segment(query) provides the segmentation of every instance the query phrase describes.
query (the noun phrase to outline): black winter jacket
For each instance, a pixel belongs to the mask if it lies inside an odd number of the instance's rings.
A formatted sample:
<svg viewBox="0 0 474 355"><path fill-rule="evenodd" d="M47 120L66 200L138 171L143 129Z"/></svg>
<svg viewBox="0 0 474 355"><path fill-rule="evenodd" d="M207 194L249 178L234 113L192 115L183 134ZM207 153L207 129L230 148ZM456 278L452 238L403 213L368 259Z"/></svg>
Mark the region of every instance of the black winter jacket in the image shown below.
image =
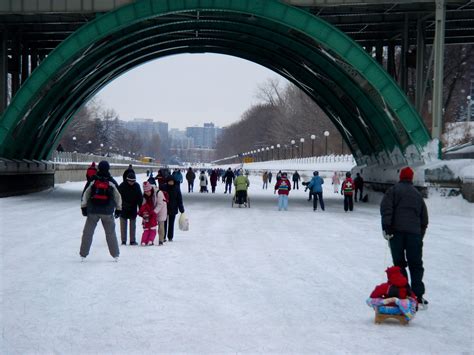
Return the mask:
<svg viewBox="0 0 474 355"><path fill-rule="evenodd" d="M184 208L182 196L180 189L175 185L168 185L166 189L168 193L169 197L169 201L167 206L168 214L169 215L174 215L178 214L178 209L180 213L184 213Z"/></svg>
<svg viewBox="0 0 474 355"><path fill-rule="evenodd" d="M121 217L128 219L135 219L137 216L137 211L141 206L143 201L143 197L141 189L139 184L135 182L132 186L128 182L124 182L119 185L119 191L121 195L122 199L122 208Z"/></svg>
<svg viewBox="0 0 474 355"><path fill-rule="evenodd" d="M424 234L428 225L428 212L422 196L418 190L413 186L411 182L405 181L401 181L389 189L385 194L382 200L380 208L382 219L382 226L388 226L394 232L404 232L422 235Z"/></svg>

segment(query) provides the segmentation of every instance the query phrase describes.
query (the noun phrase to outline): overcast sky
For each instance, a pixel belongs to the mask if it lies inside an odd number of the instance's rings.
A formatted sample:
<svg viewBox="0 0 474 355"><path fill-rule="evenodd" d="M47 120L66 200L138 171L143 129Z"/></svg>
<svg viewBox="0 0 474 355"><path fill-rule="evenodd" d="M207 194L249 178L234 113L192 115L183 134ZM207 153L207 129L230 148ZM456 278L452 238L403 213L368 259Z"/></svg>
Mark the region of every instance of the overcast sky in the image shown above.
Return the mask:
<svg viewBox="0 0 474 355"><path fill-rule="evenodd" d="M286 80L273 72L257 64L235 57L213 54L186 54L166 57L148 63L134 69L118 78L97 94L100 99L106 107L114 109L119 115L121 120L130 120L134 118L152 118L157 121L168 122L170 128L178 128L183 129L188 126L201 125L206 122L214 122L216 126L223 127L239 120L242 114L253 104L258 102L256 95L258 85L265 83L268 79L278 77L282 83Z"/></svg>

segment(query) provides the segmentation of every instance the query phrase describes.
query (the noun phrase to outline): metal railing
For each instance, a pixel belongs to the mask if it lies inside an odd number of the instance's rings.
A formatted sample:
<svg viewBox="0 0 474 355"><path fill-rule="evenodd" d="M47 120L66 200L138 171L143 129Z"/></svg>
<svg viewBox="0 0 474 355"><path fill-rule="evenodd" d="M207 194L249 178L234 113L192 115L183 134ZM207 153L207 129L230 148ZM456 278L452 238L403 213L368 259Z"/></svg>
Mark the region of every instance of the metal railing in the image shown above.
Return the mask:
<svg viewBox="0 0 474 355"><path fill-rule="evenodd" d="M110 163L117 164L125 164L138 163L141 165L156 165L153 163L145 163L129 157L119 156L105 156L89 154L80 153L72 152L60 152L56 151L52 154L51 161L57 163L91 163L92 161L99 162L102 160L106 160Z"/></svg>

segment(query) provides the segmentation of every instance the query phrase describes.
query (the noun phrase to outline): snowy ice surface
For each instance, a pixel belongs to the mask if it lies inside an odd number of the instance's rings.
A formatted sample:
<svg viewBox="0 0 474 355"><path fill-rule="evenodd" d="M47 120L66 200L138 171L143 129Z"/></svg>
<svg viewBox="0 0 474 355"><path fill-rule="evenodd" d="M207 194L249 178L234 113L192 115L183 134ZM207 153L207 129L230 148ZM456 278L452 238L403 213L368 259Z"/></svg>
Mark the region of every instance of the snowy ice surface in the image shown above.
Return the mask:
<svg viewBox="0 0 474 355"><path fill-rule="evenodd" d="M1 354L154 354L158 353L207 354L265 353L300 354L473 354L473 206L459 197L430 196L426 201L430 215L430 223L425 241L424 253L426 297L430 302L429 309L418 313L407 327L394 322L374 325L374 312L364 302L375 286L385 281L384 269L390 265L390 254L380 229L379 206L374 203L355 204L355 212L344 214L341 195L333 193L330 179L325 180L326 211L314 211L303 189L290 193L289 212L277 211L277 199L271 188L262 191L259 177L251 176L251 208L231 208L231 197L223 192L223 185L219 183L216 194L184 193L184 204L190 220L190 231L176 231L175 241L162 247L143 247L121 246L120 261L116 264L108 253L102 227L98 225L89 258L82 264L78 254L82 229L85 221L80 212L79 203L83 183L66 183L44 192L0 199L1 301ZM142 236L140 223L136 237ZM146 177L139 175L140 183Z"/></svg>

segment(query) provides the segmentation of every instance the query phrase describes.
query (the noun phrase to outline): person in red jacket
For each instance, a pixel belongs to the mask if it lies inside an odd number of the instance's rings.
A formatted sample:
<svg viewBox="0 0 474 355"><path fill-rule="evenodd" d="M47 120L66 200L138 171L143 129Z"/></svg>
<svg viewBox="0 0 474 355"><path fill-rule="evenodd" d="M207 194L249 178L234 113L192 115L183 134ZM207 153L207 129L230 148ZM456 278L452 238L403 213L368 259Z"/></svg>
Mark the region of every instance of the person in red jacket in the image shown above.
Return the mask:
<svg viewBox="0 0 474 355"><path fill-rule="evenodd" d="M88 168L86 172L86 178L87 182L88 182L92 181L94 176L97 174L98 170L97 170L95 162L92 162L90 166Z"/></svg>
<svg viewBox="0 0 474 355"><path fill-rule="evenodd" d="M402 274L400 266L393 266L386 269L387 276L388 282L377 285L370 295L370 298L388 298L395 297L401 299L405 299L409 297L413 298L415 301L416 296L409 286L407 278Z"/></svg>
<svg viewBox="0 0 474 355"><path fill-rule="evenodd" d="M349 211L353 211L353 193L354 185L353 181L351 177L351 173L347 171L346 175L346 179L343 182L341 188L341 193L344 197L344 209L346 213L349 209Z"/></svg>
<svg viewBox="0 0 474 355"><path fill-rule="evenodd" d="M291 184L287 177L287 173L283 172L280 179L277 179L277 182L274 189L274 193L278 192L278 210L281 211L282 209L286 211L288 210L288 199L289 191L291 191Z"/></svg>
<svg viewBox="0 0 474 355"><path fill-rule="evenodd" d="M156 197L153 186L149 183L145 182L143 186L144 193L143 195L144 201L137 214L143 218L142 224L143 228L143 232L141 242L142 246L150 245L154 245L154 240L156 236L156 228L158 224L157 215L155 209L157 204L156 201Z"/></svg>

